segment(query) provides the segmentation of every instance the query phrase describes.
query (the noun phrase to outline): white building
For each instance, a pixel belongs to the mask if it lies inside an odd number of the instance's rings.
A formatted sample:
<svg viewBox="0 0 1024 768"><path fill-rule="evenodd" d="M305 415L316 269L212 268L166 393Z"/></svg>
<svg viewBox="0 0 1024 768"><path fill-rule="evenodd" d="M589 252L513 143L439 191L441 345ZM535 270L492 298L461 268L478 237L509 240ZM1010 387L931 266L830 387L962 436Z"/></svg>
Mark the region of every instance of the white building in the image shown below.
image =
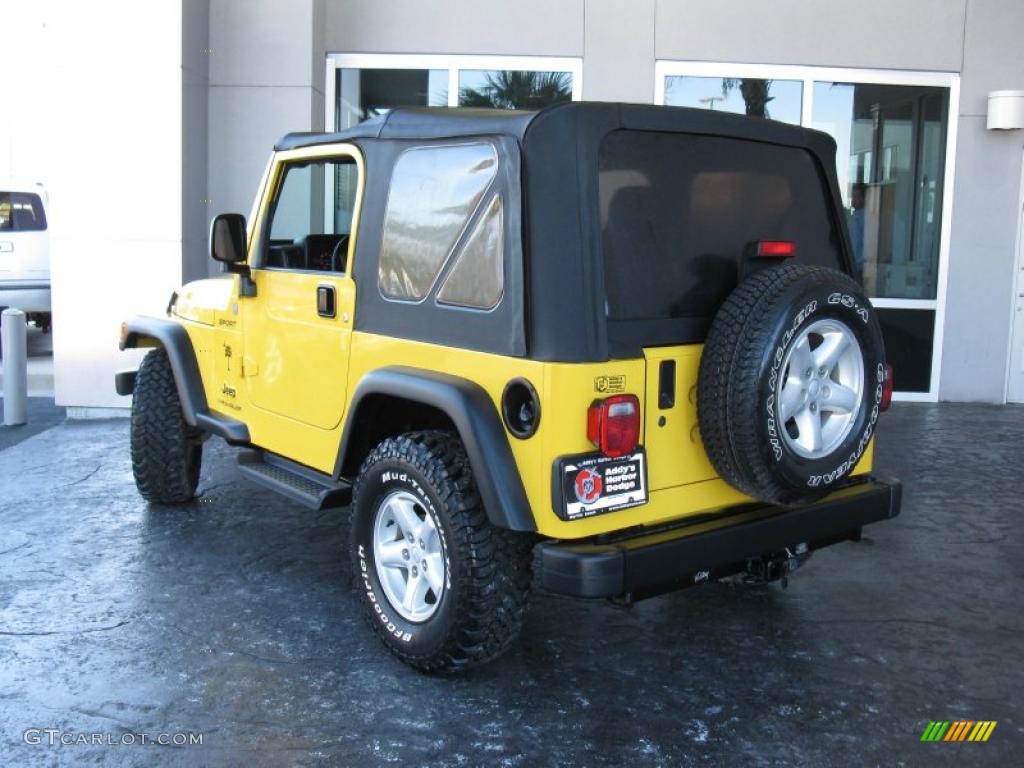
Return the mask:
<svg viewBox="0 0 1024 768"><path fill-rule="evenodd" d="M1024 278L1021 231L1023 130L988 130L989 92L1024 88L1024 4L1017 0L867 0L854 4L784 0L761 4L738 0L520 0L514 4L488 0L175 0L78 3L0 1L0 63L7 76L0 109L0 175L43 182L50 191L56 396L61 405L103 407L128 404L113 393L113 371L128 364L116 345L119 321L138 312L161 313L176 285L211 271L205 244L208 220L219 211L248 211L273 141L288 131L342 128L372 112L401 104L455 105L484 95L503 72L546 72L564 98L678 104L759 114L828 131L839 143L838 169L865 284L877 301L901 399L999 402L1024 400Z"/></svg>

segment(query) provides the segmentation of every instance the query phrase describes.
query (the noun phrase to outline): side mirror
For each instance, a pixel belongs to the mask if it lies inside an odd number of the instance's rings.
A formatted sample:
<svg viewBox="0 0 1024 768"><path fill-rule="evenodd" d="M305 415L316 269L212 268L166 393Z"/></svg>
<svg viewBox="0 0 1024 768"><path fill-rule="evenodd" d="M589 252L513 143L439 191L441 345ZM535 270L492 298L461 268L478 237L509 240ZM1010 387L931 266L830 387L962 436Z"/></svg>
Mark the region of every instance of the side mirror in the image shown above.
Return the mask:
<svg viewBox="0 0 1024 768"><path fill-rule="evenodd" d="M251 276L249 266L244 263L247 253L246 219L243 215L235 213L218 214L213 220L210 232L210 254L213 259L225 264L227 272L239 274L239 297L247 297L256 296L256 284Z"/></svg>
<svg viewBox="0 0 1024 768"><path fill-rule="evenodd" d="M241 263L246 259L246 221L243 215L235 213L218 214L212 221L210 235L210 255L212 259L229 265Z"/></svg>

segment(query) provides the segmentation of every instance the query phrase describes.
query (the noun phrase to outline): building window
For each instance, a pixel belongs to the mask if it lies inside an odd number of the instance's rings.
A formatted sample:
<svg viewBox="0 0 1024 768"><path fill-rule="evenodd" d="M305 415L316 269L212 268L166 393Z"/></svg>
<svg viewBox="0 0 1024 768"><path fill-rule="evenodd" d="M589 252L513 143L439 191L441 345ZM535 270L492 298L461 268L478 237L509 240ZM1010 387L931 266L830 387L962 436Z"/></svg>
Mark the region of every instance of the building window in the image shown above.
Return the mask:
<svg viewBox="0 0 1024 768"><path fill-rule="evenodd" d="M955 126L948 121L958 99L959 77L947 74L720 63L659 61L656 65L656 103L727 111L812 127L829 133L837 142L837 174L858 277L878 309L889 358L894 365L896 390L901 399L936 400L941 351L941 326L944 310L943 266L949 255L943 233L948 231L950 214L945 199L953 181L946 165L955 145Z"/></svg>
<svg viewBox="0 0 1024 768"><path fill-rule="evenodd" d="M697 76L667 76L665 80L665 105L704 108L776 120L793 124L800 124L801 116L802 82L798 81L754 78L701 77Z"/></svg>
<svg viewBox="0 0 1024 768"><path fill-rule="evenodd" d="M385 113L394 108L413 106L447 106L448 71L438 69L418 69L338 68L336 72L336 128L349 127L369 118Z"/></svg>
<svg viewBox="0 0 1024 768"><path fill-rule="evenodd" d="M562 71L481 70L461 70L459 74L459 106L513 109L537 109L557 103L571 101L572 93L572 73Z"/></svg>
<svg viewBox="0 0 1024 768"><path fill-rule="evenodd" d="M342 130L397 107L422 106L463 106L517 109L538 109L555 103L581 99L582 62L579 58L380 54L328 54L327 111L327 129Z"/></svg>

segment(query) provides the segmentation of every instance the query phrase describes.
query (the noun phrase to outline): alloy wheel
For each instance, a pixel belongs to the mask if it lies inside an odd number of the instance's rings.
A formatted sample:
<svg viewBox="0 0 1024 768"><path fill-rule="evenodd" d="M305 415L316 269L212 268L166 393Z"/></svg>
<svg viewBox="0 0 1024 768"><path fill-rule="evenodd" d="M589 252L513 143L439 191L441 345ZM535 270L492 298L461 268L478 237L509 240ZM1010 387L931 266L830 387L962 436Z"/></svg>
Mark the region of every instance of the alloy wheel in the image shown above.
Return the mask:
<svg viewBox="0 0 1024 768"><path fill-rule="evenodd" d="M394 610L408 621L419 623L426 621L437 611L444 593L446 579L445 562L441 539L435 520L412 494L405 491L397 491L384 498L377 510L373 531L374 560L378 577L386 597Z"/></svg>
<svg viewBox="0 0 1024 768"><path fill-rule="evenodd" d="M855 424L862 406L864 387L864 359L858 339L847 325L835 319L822 319L813 323L795 337L786 353L776 391L779 417L783 427L781 434L788 447L798 455L813 460L828 456L843 442Z"/></svg>

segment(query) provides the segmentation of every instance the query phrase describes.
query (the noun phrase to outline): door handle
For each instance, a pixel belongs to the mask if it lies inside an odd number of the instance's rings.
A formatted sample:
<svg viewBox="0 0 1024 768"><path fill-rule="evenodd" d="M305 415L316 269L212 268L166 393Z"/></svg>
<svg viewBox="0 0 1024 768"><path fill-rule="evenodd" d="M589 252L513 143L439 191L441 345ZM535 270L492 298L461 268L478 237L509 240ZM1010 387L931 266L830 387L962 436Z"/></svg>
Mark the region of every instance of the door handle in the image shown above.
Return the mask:
<svg viewBox="0 0 1024 768"><path fill-rule="evenodd" d="M336 316L336 296L334 286L330 285L322 284L317 286L317 312L319 316L324 317L332 318Z"/></svg>

